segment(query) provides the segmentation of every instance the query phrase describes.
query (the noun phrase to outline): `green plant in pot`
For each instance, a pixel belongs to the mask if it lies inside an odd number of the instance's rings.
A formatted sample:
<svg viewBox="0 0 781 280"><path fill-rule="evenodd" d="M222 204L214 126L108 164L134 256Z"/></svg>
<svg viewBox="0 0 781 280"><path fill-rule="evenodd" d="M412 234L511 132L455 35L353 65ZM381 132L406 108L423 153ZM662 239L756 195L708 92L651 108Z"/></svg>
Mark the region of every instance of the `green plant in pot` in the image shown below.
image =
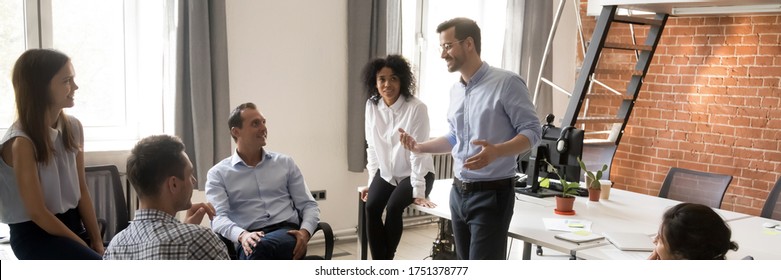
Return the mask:
<svg viewBox="0 0 781 280"><path fill-rule="evenodd" d="M596 171L596 173L588 170L583 162L579 156L577 160L581 168L585 172L586 176L586 185L589 191L589 201L599 201L601 190L601 185L599 181L602 178L603 172L607 170L607 164L603 165L601 170Z"/></svg>
<svg viewBox="0 0 781 280"><path fill-rule="evenodd" d="M559 177L559 180L562 186L562 194L555 197L556 203L556 207L555 211L557 214L568 215L573 215L576 213L573 211L574 201L577 195L577 190L579 187L579 182L568 182L560 171L546 160L545 161L549 168L549 169L554 170ZM545 187L549 186L549 178L545 178L540 182L540 186Z"/></svg>

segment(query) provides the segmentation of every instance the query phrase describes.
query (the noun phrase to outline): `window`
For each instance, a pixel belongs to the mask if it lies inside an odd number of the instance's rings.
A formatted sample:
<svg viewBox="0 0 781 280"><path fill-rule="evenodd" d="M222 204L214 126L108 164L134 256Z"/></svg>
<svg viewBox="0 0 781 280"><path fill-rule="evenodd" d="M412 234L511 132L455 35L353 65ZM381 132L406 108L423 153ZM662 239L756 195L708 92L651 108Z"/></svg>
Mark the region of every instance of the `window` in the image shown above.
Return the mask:
<svg viewBox="0 0 781 280"><path fill-rule="evenodd" d="M13 65L18 57L25 49L38 48L53 48L61 51L71 57L76 73L76 83L80 86L75 95L75 106L65 111L80 119L85 129L85 150L122 150L130 148L139 139L147 135L166 132L164 125L164 102L166 94L171 94L165 73L169 73L166 61L170 61L170 34L172 27L168 19L173 13L172 1L108 0L48 0L34 1L0 0L0 15L2 42L1 62L0 101L2 112L0 119L0 133L4 133L15 119L15 102L10 78Z"/></svg>
<svg viewBox="0 0 781 280"><path fill-rule="evenodd" d="M505 32L507 0L402 0L402 53L413 65L418 83L417 95L428 107L431 130L430 137L438 137L444 135L448 131L447 112L449 105L449 91L452 85L459 80L459 72L449 73L444 60L440 58L439 43L439 35L436 31L436 27L446 20L456 17L465 17L475 20L481 29L482 45L481 58L490 65L496 67L502 67L502 56Z"/></svg>
<svg viewBox="0 0 781 280"><path fill-rule="evenodd" d="M25 50L25 37L24 2L15 0L0 0L0 132L4 133L8 126L12 123L15 118L15 112L14 93L11 81L12 69L16 60Z"/></svg>

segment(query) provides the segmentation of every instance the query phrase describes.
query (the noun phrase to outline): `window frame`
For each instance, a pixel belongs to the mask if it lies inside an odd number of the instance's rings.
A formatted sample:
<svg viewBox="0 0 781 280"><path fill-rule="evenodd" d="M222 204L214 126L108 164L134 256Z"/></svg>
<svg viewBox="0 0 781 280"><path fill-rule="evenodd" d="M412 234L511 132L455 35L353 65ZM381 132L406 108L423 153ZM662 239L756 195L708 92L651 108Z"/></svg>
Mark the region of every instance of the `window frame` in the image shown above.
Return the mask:
<svg viewBox="0 0 781 280"><path fill-rule="evenodd" d="M80 119L84 127L85 141L85 151L127 151L140 139L148 135L173 132L173 116L175 87L173 81L175 77L174 69L175 39L175 0L159 1L121 0L123 8L124 64L123 85L116 90L123 92L124 118L121 124L94 126L79 117L78 110L89 110L89 108L81 108L65 109L66 113L73 115ZM24 21L25 50L40 48L55 48L53 23L55 14L53 10L52 0L24 0ZM163 23L161 28L159 23L152 24L146 19L153 10ZM139 34L145 30L154 30L159 27L160 36L145 36ZM4 135L11 124L0 124L0 135ZM79 85L78 62L74 62L76 69L76 81ZM144 25L156 27L143 29ZM145 37L157 37L157 39L149 39Z"/></svg>
<svg viewBox="0 0 781 280"><path fill-rule="evenodd" d="M437 0L401 0L402 12L410 11L405 6L415 4L415 22L414 35L410 35L408 31L404 28L410 25L402 15L402 55L408 59L411 64L417 82L416 87L416 96L427 105L431 130L430 137L435 138L445 135L448 129L447 114L449 107L449 90L452 85L457 82L460 76L458 72L446 74L452 76L452 79L445 81L429 77L429 68L438 68L431 70L446 72L444 65L440 70L432 61L441 60L438 54L433 60L428 57L436 52L427 53L430 47L437 51L439 47L439 39L434 31L437 23L429 27L429 17L432 11L431 2ZM494 0L482 0L478 2L480 13L480 18L473 18L481 28L483 44L483 50L485 53L486 25L481 23L487 14L485 6ZM448 87L443 87L435 92L426 87L430 83L441 83ZM489 65L494 67L503 68L501 61L488 61ZM408 47L404 41L409 39L414 36L413 47ZM502 18L506 22L505 14ZM500 10L505 13L505 8ZM502 40L500 47L504 45ZM487 59L482 57L484 61Z"/></svg>

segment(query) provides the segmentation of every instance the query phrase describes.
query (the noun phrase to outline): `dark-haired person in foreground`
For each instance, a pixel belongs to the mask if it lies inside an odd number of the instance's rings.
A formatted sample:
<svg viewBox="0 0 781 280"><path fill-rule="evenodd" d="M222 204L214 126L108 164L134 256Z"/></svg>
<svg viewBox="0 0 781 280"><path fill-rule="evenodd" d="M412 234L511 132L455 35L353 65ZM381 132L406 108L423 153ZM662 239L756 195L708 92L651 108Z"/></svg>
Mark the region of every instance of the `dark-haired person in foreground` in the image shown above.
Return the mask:
<svg viewBox="0 0 781 280"><path fill-rule="evenodd" d="M666 211L663 216L663 220L654 242L657 246L648 258L654 260L674 260L678 259L697 260L725 260L727 251L739 249L737 243L731 240L731 230L723 220L714 210L707 206L693 203L681 203Z"/></svg>
<svg viewBox="0 0 781 280"><path fill-rule="evenodd" d="M214 231L237 243L238 259L276 259L280 260L301 259L305 254L308 242L318 225L320 211L306 184L299 168L289 156L269 151L265 149L268 132L265 118L253 103L244 103L235 108L231 113L228 124L230 133L237 146L234 154L216 164L207 174L206 199L215 206L216 216L212 223Z"/></svg>
<svg viewBox="0 0 781 280"><path fill-rule="evenodd" d="M426 105L413 96L415 85L415 80L409 64L401 55L390 55L385 58L377 58L366 65L363 72L363 81L367 94L365 113L365 137L367 144L367 168L369 175L368 187L362 191L362 200L366 202L367 227L370 248L373 260L392 260L401 239L403 228L402 214L405 208L413 203L426 207L436 207L426 197L431 191L434 179L432 158L430 154L413 153L403 147L399 140L399 128L402 128L419 141L429 140L429 123ZM383 223L383 211L387 212Z"/></svg>
<svg viewBox="0 0 781 280"><path fill-rule="evenodd" d="M207 214L211 220L215 213L211 205L205 203L191 204L191 197L196 181L193 175L193 166L184 150L185 146L178 137L163 135L146 137L139 141L133 149L127 161L127 175L138 195L140 201L133 220L128 227L117 234L111 241L105 252L104 260L198 260L229 259L225 245L210 229L199 226L203 217ZM182 210L187 210L185 224L175 218L175 213Z"/></svg>
<svg viewBox="0 0 781 280"><path fill-rule="evenodd" d="M516 157L537 145L541 136L541 127L525 83L518 74L490 66L481 60L481 39L480 28L473 20L465 18L455 18L444 22L437 27L440 38L441 56L446 62L449 72L460 71L461 79L450 89L450 104L448 112L449 131L446 135L421 143L407 133L401 132L401 140L405 147L416 153L438 153L451 152L454 160L454 185L451 191L450 200L451 215L457 255L459 259L505 259L507 246L507 235L514 208L514 178L517 165Z"/></svg>

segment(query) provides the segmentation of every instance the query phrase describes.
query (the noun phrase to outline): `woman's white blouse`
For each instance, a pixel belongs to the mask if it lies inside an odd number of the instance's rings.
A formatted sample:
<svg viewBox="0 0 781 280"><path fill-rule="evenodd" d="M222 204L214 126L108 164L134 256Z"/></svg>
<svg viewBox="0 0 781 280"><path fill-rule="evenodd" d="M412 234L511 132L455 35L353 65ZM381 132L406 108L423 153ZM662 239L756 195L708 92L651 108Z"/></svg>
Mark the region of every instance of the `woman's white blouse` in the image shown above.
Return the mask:
<svg viewBox="0 0 781 280"><path fill-rule="evenodd" d="M76 207L81 196L76 159L77 151L66 151L63 140L62 122L58 122L57 129L50 128L49 133L54 145L54 154L48 163L37 163L38 177L47 209L54 214L60 214ZM29 221L31 220L21 199L17 180L13 169L0 158L0 221L7 224L11 224ZM82 124L75 118L68 115L67 120L71 127L71 131L78 146L83 148L83 141ZM14 123L0 142L0 149L11 139L17 137L30 138L21 129L19 123Z"/></svg>
<svg viewBox="0 0 781 280"><path fill-rule="evenodd" d="M395 186L404 178L410 177L414 198L425 198L425 175L429 172L434 172L433 160L430 154L423 153L419 154L410 152L400 144L399 128L403 129L420 143L428 140L430 131L427 109L426 105L414 97L407 98L401 97L393 105L387 106L381 99L376 105L367 99L365 113L365 132L367 145L367 169L369 173L369 186L377 171L380 170L380 176L389 183Z"/></svg>

